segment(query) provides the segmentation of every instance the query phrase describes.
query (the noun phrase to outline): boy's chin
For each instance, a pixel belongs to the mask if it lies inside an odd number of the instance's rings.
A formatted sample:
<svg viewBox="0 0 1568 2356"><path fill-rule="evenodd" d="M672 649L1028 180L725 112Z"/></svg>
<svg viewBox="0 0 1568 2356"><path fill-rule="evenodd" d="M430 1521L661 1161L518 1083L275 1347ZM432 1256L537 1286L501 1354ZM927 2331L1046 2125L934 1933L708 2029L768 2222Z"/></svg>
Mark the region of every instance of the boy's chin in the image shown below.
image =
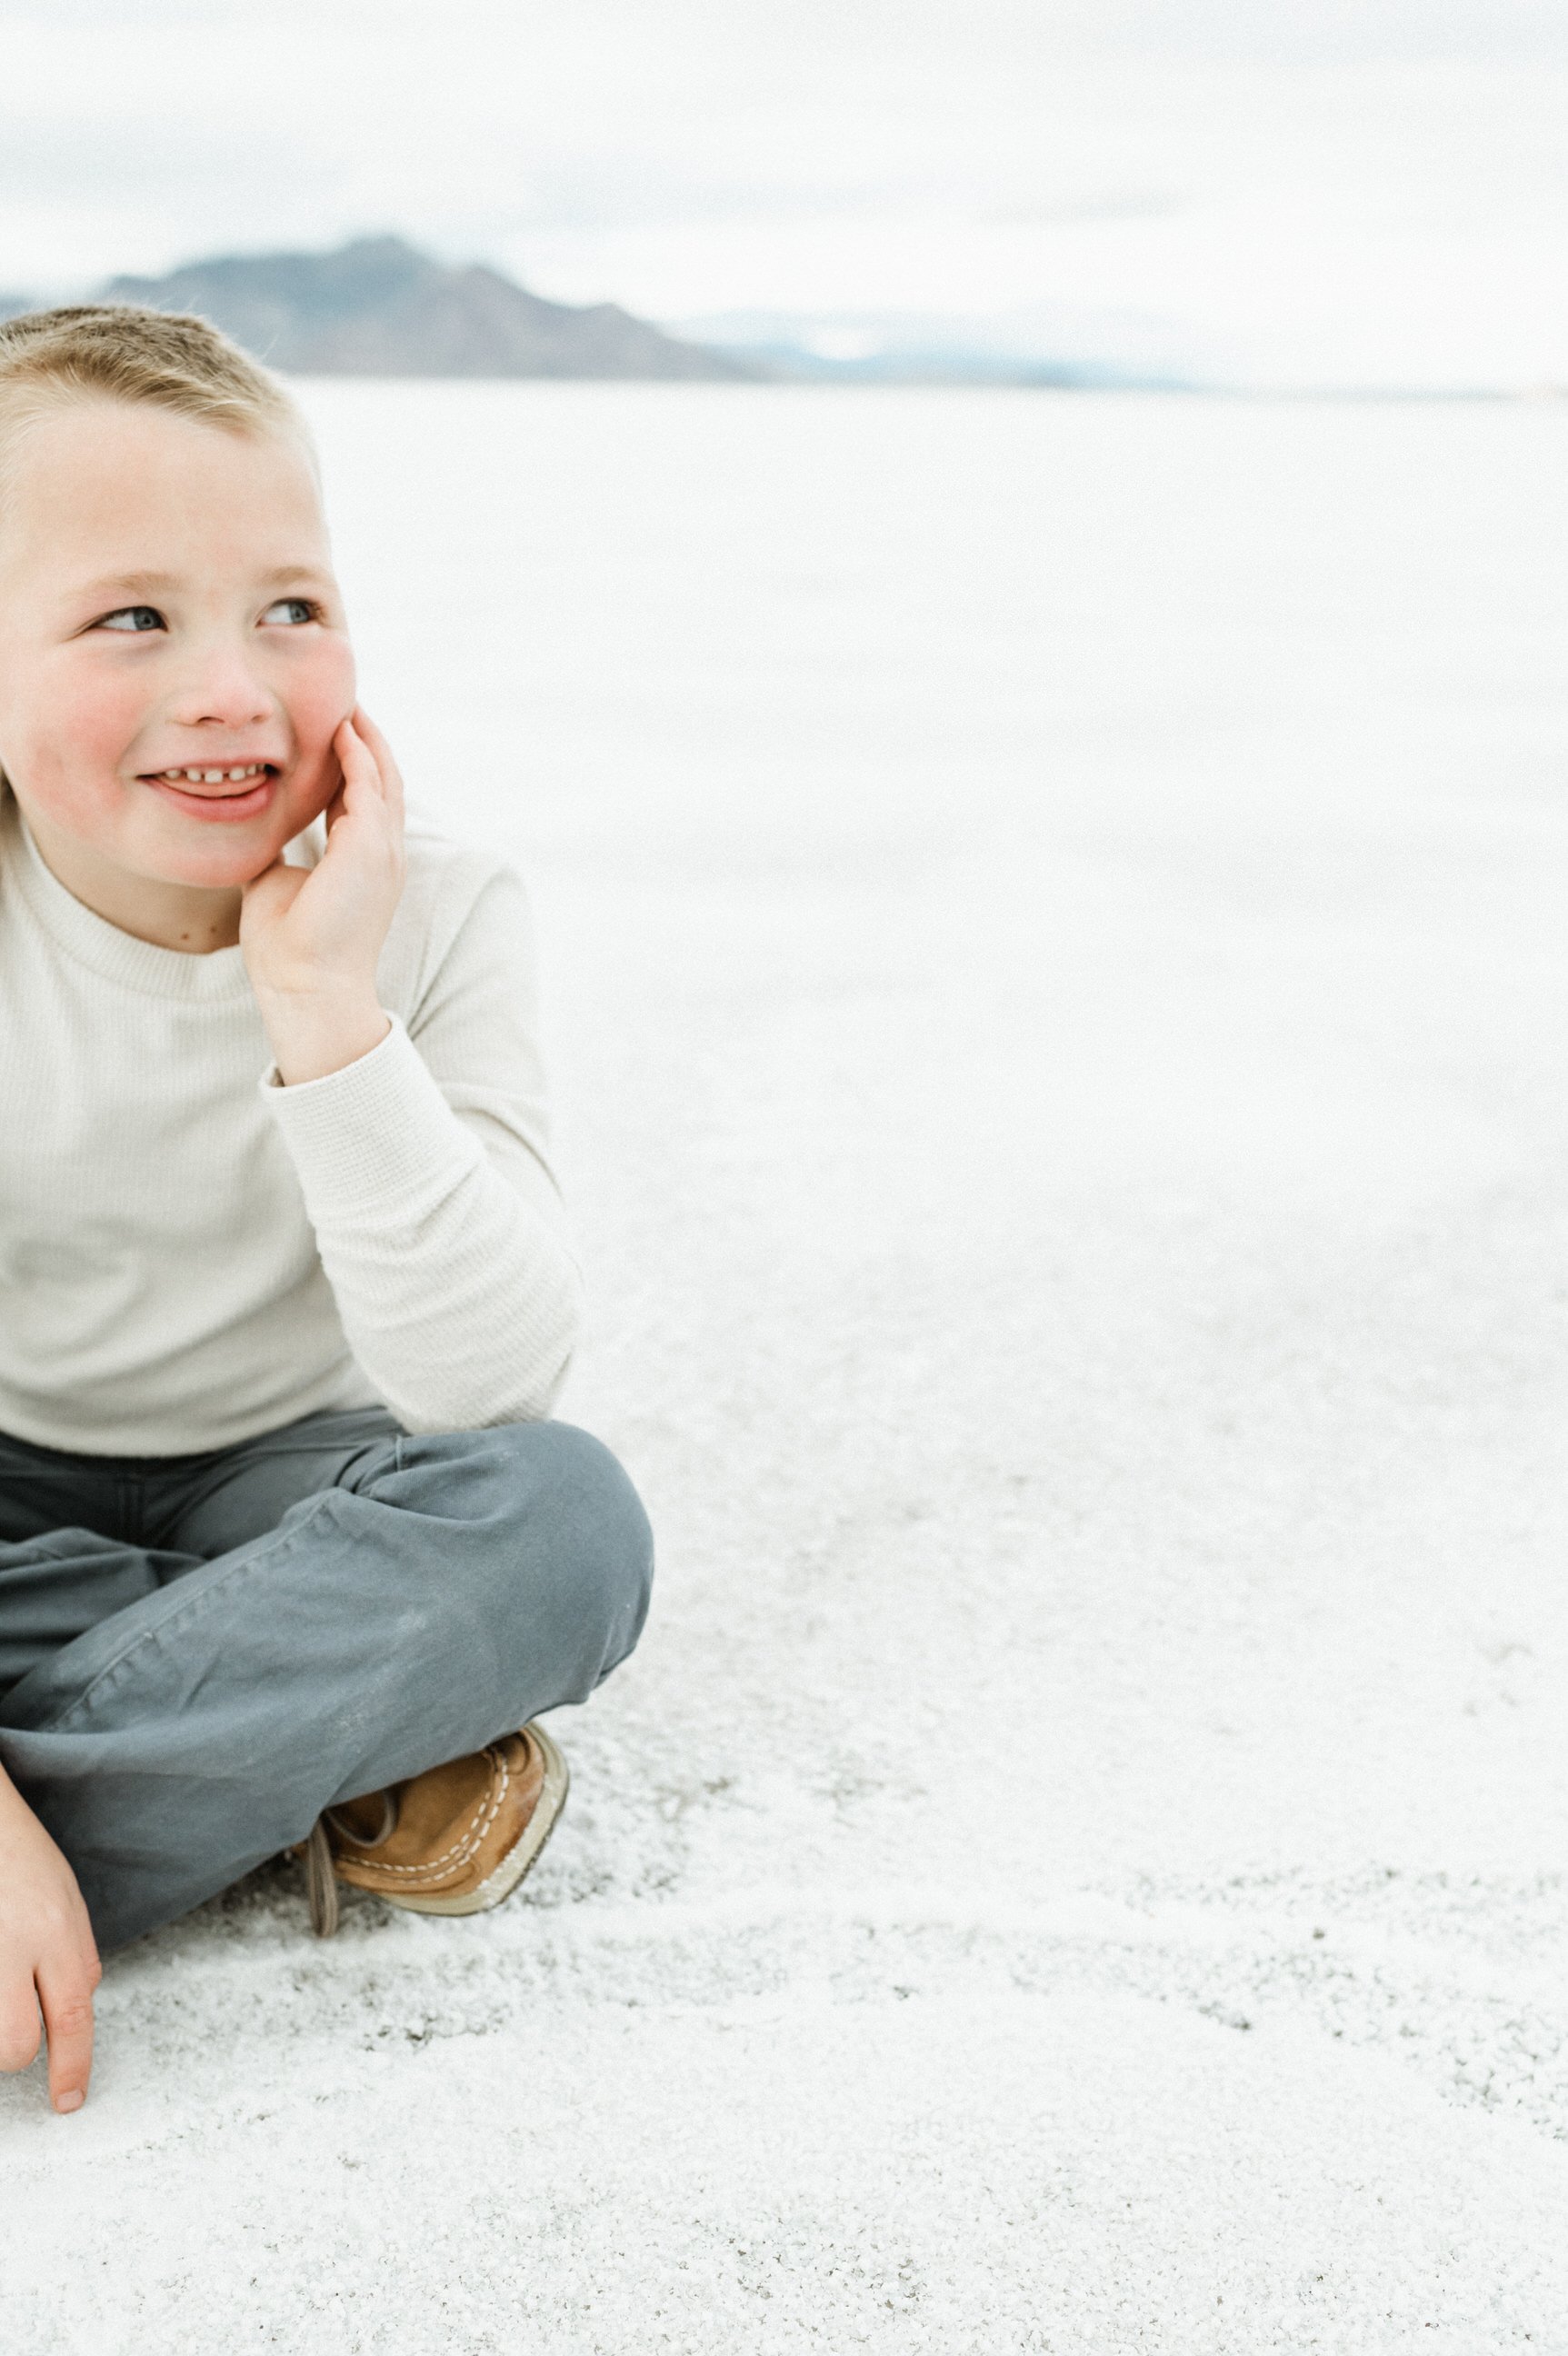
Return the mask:
<svg viewBox="0 0 1568 2356"><path fill-rule="evenodd" d="M149 880L167 885L204 891L242 890L273 865L278 853L272 850L252 851L249 856L242 855L236 846L225 854L187 859L169 858L158 860L155 870L149 862Z"/></svg>
<svg viewBox="0 0 1568 2356"><path fill-rule="evenodd" d="M157 828L156 843L147 842L146 871L164 883L207 890L232 890L249 884L273 865L288 842L303 832L319 812L319 805L308 801L302 808L290 798L290 807L278 800L251 817L237 820L195 817L177 810L167 812Z"/></svg>

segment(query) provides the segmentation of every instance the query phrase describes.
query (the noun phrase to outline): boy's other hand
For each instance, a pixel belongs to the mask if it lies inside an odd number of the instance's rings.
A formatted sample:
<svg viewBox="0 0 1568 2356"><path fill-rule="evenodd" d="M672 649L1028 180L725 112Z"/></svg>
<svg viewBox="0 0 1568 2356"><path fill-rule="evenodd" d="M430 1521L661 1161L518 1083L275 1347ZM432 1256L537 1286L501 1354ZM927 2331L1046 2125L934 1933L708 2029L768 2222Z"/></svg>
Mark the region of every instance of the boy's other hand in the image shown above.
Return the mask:
<svg viewBox="0 0 1568 2356"><path fill-rule="evenodd" d="M280 859L243 889L240 944L283 1081L289 1086L326 1076L363 1056L385 1037L389 1026L376 991L377 962L403 888L404 869L403 785L387 741L360 708L333 738L342 780L327 811L328 841L324 857L314 869L291 867Z"/></svg>
<svg viewBox="0 0 1568 2356"><path fill-rule="evenodd" d="M38 2056L41 2029L48 2032L49 2095L58 2112L77 2110L86 2099L92 2058L93 1994L102 1976L89 1917L71 1867L38 1818L0 1772L0 2070L14 2072L27 2068Z"/></svg>

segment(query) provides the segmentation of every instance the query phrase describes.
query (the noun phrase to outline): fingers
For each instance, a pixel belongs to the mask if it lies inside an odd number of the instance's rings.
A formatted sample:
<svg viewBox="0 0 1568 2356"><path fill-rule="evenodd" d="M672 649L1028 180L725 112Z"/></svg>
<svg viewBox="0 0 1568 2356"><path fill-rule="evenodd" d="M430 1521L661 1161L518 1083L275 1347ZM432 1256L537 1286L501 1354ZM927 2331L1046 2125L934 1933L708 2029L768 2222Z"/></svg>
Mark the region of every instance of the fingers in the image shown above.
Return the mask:
<svg viewBox="0 0 1568 2356"><path fill-rule="evenodd" d="M0 2070L24 2070L36 2059L39 2042L41 2008L49 2046L49 2086L57 2110L75 2110L85 2099L91 2060L93 1994L102 1974L90 1918L70 1864L36 1815L0 1770Z"/></svg>
<svg viewBox="0 0 1568 2356"><path fill-rule="evenodd" d="M48 2034L49 2097L57 2112L68 2113L81 2107L86 2098L91 2068L94 2022L93 1994L102 1975L86 1917L78 1901L79 1922L64 1914L48 1935L47 1949L34 1969L7 1970L0 1977L0 2071L24 2071L37 2059L43 2035Z"/></svg>
<svg viewBox="0 0 1568 2356"><path fill-rule="evenodd" d="M0 2072L14 2072L27 2069L37 2057L42 2035L38 2007L31 1976L6 1970L0 1987Z"/></svg>
<svg viewBox="0 0 1568 2356"><path fill-rule="evenodd" d="M387 739L360 706L357 706L352 718L352 727L373 757L389 806L401 823L403 814L403 788L400 772Z"/></svg>
<svg viewBox="0 0 1568 2356"><path fill-rule="evenodd" d="M93 1993L102 1974L95 1953L90 1949L65 1964L39 1969L38 1991L48 2043L48 2073L51 2102L58 2113L80 2108L86 2097L91 2067L94 2027Z"/></svg>
<svg viewBox="0 0 1568 2356"><path fill-rule="evenodd" d="M328 813L329 831L334 815L354 803L361 804L368 794L379 801L384 799L384 790L379 766L372 750L358 730L352 718L342 721L333 738L333 747L338 758L342 782Z"/></svg>
<svg viewBox="0 0 1568 2356"><path fill-rule="evenodd" d="M358 708L351 719L342 722L334 738L344 782L327 814L329 841L335 825L340 816L374 817L381 821L390 844L400 856L403 824L402 781L385 740Z"/></svg>

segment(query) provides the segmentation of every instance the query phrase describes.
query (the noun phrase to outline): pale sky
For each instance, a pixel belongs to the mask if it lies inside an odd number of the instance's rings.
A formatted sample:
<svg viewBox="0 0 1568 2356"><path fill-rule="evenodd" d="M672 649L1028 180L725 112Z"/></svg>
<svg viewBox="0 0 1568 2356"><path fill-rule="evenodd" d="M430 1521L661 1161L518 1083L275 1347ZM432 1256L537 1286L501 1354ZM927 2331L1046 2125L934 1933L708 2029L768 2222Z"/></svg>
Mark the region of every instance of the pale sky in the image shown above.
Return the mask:
<svg viewBox="0 0 1568 2356"><path fill-rule="evenodd" d="M845 317L908 312L999 323L1044 339L1106 340L1253 381L1568 382L1568 0L0 0L0 290L74 290L118 268L156 270L203 252L328 243L392 228L453 258L490 260L566 301L610 297L664 320L744 310Z"/></svg>

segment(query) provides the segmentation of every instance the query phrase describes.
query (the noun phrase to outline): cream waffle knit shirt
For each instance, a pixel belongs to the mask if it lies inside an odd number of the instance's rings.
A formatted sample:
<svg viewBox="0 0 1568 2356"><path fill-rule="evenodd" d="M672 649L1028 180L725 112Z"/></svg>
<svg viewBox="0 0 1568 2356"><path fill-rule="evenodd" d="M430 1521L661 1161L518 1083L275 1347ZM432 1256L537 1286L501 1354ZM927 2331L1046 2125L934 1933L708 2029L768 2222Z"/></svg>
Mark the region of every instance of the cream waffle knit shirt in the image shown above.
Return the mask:
<svg viewBox="0 0 1568 2356"><path fill-rule="evenodd" d="M544 1417L564 1375L575 1333L580 1290L549 1164L527 902L510 871L410 822L407 884L380 964L379 990L393 1026L381 1045L335 1075L288 1088L279 1085L238 948L196 957L142 943L74 899L44 864L8 789L0 787L0 1430L44 1446L111 1456L156 1456L216 1449L315 1411L384 1403L411 1431L459 1430Z"/></svg>

